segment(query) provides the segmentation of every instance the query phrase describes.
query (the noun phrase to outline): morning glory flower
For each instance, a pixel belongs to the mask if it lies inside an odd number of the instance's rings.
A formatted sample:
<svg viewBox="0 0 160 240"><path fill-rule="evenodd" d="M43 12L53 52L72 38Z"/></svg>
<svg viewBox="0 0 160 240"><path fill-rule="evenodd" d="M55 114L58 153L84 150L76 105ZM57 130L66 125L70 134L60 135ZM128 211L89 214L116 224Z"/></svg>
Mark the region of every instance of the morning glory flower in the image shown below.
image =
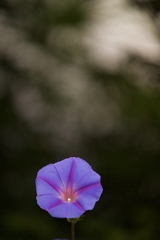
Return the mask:
<svg viewBox="0 0 160 240"><path fill-rule="evenodd" d="M54 164L50 164L46 166L39 170L37 176L36 180L37 202L40 207L48 212L51 216L61 218L78 218L87 210L92 210L95 204L99 199L102 192L102 186L100 182L100 175L95 172L87 162L80 158L76 157L70 157Z"/></svg>

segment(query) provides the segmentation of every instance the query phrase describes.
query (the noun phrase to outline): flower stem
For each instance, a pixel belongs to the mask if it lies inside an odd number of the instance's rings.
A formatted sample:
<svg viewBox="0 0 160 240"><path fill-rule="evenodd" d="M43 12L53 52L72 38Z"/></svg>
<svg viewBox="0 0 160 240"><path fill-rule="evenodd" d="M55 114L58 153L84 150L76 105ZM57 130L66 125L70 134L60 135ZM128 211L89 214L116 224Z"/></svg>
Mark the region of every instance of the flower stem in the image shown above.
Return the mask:
<svg viewBox="0 0 160 240"><path fill-rule="evenodd" d="M75 223L83 219L83 215L79 216L81 217L75 218L67 218L67 221L71 223L71 240L75 240Z"/></svg>
<svg viewBox="0 0 160 240"><path fill-rule="evenodd" d="M71 222L71 232L72 240L75 240L75 223L73 222Z"/></svg>

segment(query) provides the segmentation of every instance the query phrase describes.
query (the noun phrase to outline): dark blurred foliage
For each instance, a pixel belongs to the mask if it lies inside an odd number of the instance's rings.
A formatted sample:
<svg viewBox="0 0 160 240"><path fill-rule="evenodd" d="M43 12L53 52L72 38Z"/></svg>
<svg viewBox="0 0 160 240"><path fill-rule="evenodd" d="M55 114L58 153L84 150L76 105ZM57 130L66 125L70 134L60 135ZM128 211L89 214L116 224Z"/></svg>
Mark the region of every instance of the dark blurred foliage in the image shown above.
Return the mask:
<svg viewBox="0 0 160 240"><path fill-rule="evenodd" d="M154 14L157 15L159 15L160 7L160 2L157 0L130 0L131 2L142 9L149 11Z"/></svg>
<svg viewBox="0 0 160 240"><path fill-rule="evenodd" d="M139 38L135 39L136 45L141 47L131 49L130 40L126 40L126 49L122 47L119 54L112 51L110 56L117 54L116 58L111 59L106 55L106 62L98 55L98 61L94 59L97 55L89 55L88 45L85 45L86 29L92 30L96 17L101 15L100 11L95 12L98 7L98 1L84 0L66 0L62 1L54 0L31 0L27 1L17 0L0 0L0 125L1 193L0 236L1 240L25 240L32 239L36 240L60 238L70 238L70 226L65 219L59 219L53 218L37 206L34 180L38 170L45 165L72 156L78 156L83 158L91 164L94 170L102 176L103 194L100 200L96 205L94 210L85 213L84 220L76 224L76 239L109 240L158 240L160 236L160 105L160 56L159 52L146 55L147 51L153 53L146 47L143 52L143 44ZM156 33L155 40L151 38L157 50L160 43L159 37L160 31L160 5L159 0L147 1L125 1L121 0L111 12L106 8L105 22L109 23L112 12L116 16L117 6L127 11L127 6L143 15L145 13L149 17ZM103 48L111 49L109 43L103 46L95 38L95 45L91 45L93 53L96 46ZM113 36L113 40L122 38L120 36ZM120 59L116 63L115 59ZM123 58L124 53L127 57Z"/></svg>

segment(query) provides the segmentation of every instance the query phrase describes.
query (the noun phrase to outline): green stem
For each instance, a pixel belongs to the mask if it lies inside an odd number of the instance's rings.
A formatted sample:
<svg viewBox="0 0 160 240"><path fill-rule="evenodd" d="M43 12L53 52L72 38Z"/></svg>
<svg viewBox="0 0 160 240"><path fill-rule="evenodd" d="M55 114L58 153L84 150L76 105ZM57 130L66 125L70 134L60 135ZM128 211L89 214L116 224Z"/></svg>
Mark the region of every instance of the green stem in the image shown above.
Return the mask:
<svg viewBox="0 0 160 240"><path fill-rule="evenodd" d="M72 240L75 240L75 224L72 220L71 225L71 232Z"/></svg>

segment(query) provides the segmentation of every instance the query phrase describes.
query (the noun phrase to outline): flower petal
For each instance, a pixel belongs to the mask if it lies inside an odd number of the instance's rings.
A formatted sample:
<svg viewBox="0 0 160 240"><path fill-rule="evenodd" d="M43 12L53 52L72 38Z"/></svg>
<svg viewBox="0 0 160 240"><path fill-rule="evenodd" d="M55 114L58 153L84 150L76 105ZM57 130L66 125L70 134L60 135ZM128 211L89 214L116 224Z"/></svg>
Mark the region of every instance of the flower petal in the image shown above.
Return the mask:
<svg viewBox="0 0 160 240"><path fill-rule="evenodd" d="M55 164L50 164L42 168L38 171L37 177L42 179L44 180L54 187L56 189L60 191L63 187L63 184L60 177L58 172L57 171L55 167Z"/></svg>
<svg viewBox="0 0 160 240"><path fill-rule="evenodd" d="M73 167L73 171L72 182L75 186L77 182L81 181L81 180L85 175L86 174L92 169L90 165L85 161L82 159L77 157L73 157L72 160L74 162Z"/></svg>
<svg viewBox="0 0 160 240"><path fill-rule="evenodd" d="M72 173L73 167L74 161L73 163L73 158L71 157L72 158L68 158L54 164L55 168L56 169L58 173L60 178L63 185L63 189L66 189L67 185L68 187L68 182L72 180L70 180L72 177Z"/></svg>
<svg viewBox="0 0 160 240"><path fill-rule="evenodd" d="M79 190L83 188L87 187L91 185L93 185L97 183L100 183L100 175L98 174L90 168L90 170L85 173L87 174L83 175L84 176L80 179L78 179L80 180L76 182L76 189Z"/></svg>
<svg viewBox="0 0 160 240"><path fill-rule="evenodd" d="M75 203L62 202L61 204L57 205L50 209L48 211L51 216L61 218L77 218L82 215L85 210L81 207Z"/></svg>
<svg viewBox="0 0 160 240"><path fill-rule="evenodd" d="M100 183L96 183L96 184L91 185L87 187L85 187L78 191L77 201L85 210L89 210L93 209L94 206L97 201L98 201L103 190L101 185Z"/></svg>
<svg viewBox="0 0 160 240"><path fill-rule="evenodd" d="M58 197L59 194L60 196L59 188L51 183L49 182L45 182L47 181L39 177L37 177L36 180L36 187L37 195L41 195L48 194L54 195Z"/></svg>
<svg viewBox="0 0 160 240"><path fill-rule="evenodd" d="M87 162L80 158L76 157L70 157L54 164L57 171L58 172L61 179L63 183L64 188L65 188L69 185L75 187L72 185L76 185L76 182L80 181L83 176L89 171L91 170L91 167Z"/></svg>
<svg viewBox="0 0 160 240"><path fill-rule="evenodd" d="M51 208L52 208L57 205L62 203L62 200L54 196L54 195L49 194L47 195L43 195L37 196L37 202L39 206L43 209L47 210L47 211Z"/></svg>

